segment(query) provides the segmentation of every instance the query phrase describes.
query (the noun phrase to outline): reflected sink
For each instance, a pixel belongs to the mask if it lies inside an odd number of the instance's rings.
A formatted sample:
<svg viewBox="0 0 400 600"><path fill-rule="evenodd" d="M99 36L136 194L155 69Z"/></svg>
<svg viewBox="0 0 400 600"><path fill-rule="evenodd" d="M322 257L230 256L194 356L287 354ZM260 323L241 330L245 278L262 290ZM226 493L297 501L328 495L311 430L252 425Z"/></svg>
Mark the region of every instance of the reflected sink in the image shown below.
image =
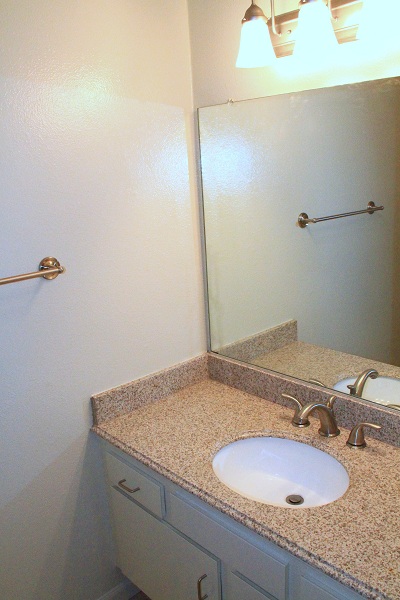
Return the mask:
<svg viewBox="0 0 400 600"><path fill-rule="evenodd" d="M368 378L364 386L362 398L387 406L388 404L397 405L400 411L400 380L395 378L380 376L375 379ZM345 393L349 393L348 385L355 383L355 377L351 377L340 381L334 385L334 389Z"/></svg>
<svg viewBox="0 0 400 600"><path fill-rule="evenodd" d="M345 493L349 484L349 477L344 467L333 456L306 444L288 439L269 437L257 437L238 440L222 448L215 456L212 464L214 472L220 481L234 491L247 498L271 505L289 508L305 508L324 505L335 501Z"/></svg>

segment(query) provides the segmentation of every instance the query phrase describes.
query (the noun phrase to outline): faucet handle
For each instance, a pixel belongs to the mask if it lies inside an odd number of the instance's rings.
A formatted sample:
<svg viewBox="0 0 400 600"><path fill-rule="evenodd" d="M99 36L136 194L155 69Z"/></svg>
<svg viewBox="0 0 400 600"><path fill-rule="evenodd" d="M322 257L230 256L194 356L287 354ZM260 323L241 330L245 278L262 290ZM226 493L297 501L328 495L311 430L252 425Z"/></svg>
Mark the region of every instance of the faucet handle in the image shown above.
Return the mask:
<svg viewBox="0 0 400 600"><path fill-rule="evenodd" d="M284 398L291 400L295 402L297 407L297 411L301 409L303 405L301 403L298 399L293 396L290 395L285 393L283 393L280 395Z"/></svg>
<svg viewBox="0 0 400 600"><path fill-rule="evenodd" d="M366 446L365 438L364 433L364 427L368 427L376 430L380 430L381 426L376 424L370 423L361 423L352 428L347 441L346 444L351 447L362 448Z"/></svg>
<svg viewBox="0 0 400 600"><path fill-rule="evenodd" d="M296 398L288 394L284 393L281 394L282 397L293 401L296 403L296 407L295 412L293 418L296 422L296 426L302 427L306 427L310 425L310 420L309 422L308 418L304 419L298 419L298 415L303 406L300 401Z"/></svg>
<svg viewBox="0 0 400 600"><path fill-rule="evenodd" d="M321 386L322 387L327 387L324 383L317 379L311 378L309 380L310 383Z"/></svg>
<svg viewBox="0 0 400 600"><path fill-rule="evenodd" d="M336 402L336 396L333 395L327 400L326 405L327 407L332 410L335 402Z"/></svg>
<svg viewBox="0 0 400 600"><path fill-rule="evenodd" d="M336 397L332 395L328 400L326 403L327 407L331 409L333 409L333 406L336 399ZM329 387L324 384L324 383L317 379L311 378L309 380L310 383L321 386L322 387Z"/></svg>

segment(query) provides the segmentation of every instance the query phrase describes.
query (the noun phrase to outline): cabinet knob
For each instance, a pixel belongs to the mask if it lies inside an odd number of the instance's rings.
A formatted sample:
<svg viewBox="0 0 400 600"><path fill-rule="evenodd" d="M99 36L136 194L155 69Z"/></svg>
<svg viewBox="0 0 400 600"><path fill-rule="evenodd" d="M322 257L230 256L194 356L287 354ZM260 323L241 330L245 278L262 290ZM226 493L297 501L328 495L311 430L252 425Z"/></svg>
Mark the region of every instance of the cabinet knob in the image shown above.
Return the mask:
<svg viewBox="0 0 400 600"><path fill-rule="evenodd" d="M138 491L140 491L140 487L137 487L132 489L125 485L124 484L126 481L126 479L123 479L118 482L118 486L128 493L132 494Z"/></svg>
<svg viewBox="0 0 400 600"><path fill-rule="evenodd" d="M203 597L201 588L202 586L202 581L208 576L205 574L198 579L197 584L197 594L198 600L205 600L209 597L208 596L206 593Z"/></svg>

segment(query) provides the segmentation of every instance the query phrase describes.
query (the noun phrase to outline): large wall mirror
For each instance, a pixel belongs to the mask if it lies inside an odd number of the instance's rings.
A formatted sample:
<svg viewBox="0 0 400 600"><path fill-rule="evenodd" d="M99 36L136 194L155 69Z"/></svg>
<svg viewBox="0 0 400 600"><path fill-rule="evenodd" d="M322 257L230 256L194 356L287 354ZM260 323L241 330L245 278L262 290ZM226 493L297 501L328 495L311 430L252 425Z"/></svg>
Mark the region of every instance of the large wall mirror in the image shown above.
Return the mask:
<svg viewBox="0 0 400 600"><path fill-rule="evenodd" d="M362 396L400 410L400 391L380 392L384 385L397 385L388 378L400 378L400 77L274 96L199 109L211 348L215 352L304 380L318 380L327 387L348 391L347 384L366 369L374 369L380 374L374 381L369 377ZM384 210L311 223L301 228L298 223L299 213L307 213L310 219L366 210L370 202Z"/></svg>

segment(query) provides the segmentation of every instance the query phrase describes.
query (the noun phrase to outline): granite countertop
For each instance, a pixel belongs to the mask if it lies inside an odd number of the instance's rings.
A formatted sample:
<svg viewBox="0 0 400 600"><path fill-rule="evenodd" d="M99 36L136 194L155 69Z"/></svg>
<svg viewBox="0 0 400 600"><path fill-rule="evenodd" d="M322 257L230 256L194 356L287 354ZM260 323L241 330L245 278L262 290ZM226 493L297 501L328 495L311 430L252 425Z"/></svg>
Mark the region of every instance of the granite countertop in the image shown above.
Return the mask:
<svg viewBox="0 0 400 600"><path fill-rule="evenodd" d="M318 435L318 421L314 420L309 428L298 430L291 425L292 410L210 379L206 378L120 416L103 420L93 427L93 431L122 450L241 523L371 600L400 600L400 539L399 535L400 493L400 448L369 438L367 447L363 450L351 449L345 445L348 431L344 430L337 438L325 439ZM286 437L307 443L328 452L342 463L349 473L350 485L343 497L328 505L311 508L282 508L262 504L242 497L222 484L213 473L211 461L218 450L229 442L253 435Z"/></svg>

